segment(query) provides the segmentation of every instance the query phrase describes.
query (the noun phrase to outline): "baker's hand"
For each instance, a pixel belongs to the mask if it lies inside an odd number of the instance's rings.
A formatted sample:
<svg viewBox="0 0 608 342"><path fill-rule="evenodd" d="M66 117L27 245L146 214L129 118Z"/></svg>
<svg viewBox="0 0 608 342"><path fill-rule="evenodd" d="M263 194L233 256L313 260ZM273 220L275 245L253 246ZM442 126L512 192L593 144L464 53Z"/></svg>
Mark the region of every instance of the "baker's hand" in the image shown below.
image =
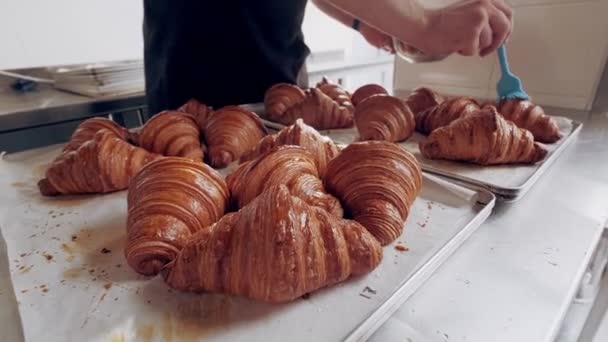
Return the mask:
<svg viewBox="0 0 608 342"><path fill-rule="evenodd" d="M379 49L382 49L391 53L395 53L392 42L392 38L388 35L362 22L359 27L359 31L366 41L371 45Z"/></svg>
<svg viewBox="0 0 608 342"><path fill-rule="evenodd" d="M466 56L471 56L477 54L484 56L494 52L509 36L512 30L512 11L509 5L503 0L466 0L441 9L428 11L424 33L412 44L427 54L436 55L445 55L453 53L459 53Z"/></svg>

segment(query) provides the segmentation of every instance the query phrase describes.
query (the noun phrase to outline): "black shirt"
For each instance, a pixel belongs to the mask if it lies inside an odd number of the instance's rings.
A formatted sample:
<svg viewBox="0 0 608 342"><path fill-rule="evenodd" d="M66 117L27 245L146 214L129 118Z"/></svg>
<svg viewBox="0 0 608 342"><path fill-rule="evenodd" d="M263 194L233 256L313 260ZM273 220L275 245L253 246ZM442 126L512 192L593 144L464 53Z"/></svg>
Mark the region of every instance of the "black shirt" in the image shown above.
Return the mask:
<svg viewBox="0 0 608 342"><path fill-rule="evenodd" d="M144 0L144 34L146 86L150 115L163 110L176 108L192 97L216 108L226 105L262 102L265 90L277 82L296 83L298 73L309 52L304 42L301 28L307 0Z"/></svg>

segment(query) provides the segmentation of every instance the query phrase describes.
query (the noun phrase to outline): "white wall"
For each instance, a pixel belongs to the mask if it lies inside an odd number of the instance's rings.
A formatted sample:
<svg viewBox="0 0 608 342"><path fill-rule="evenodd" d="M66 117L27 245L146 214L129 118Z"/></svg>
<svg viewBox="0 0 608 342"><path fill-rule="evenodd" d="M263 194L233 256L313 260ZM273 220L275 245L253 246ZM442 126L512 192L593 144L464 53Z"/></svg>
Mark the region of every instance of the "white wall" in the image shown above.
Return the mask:
<svg viewBox="0 0 608 342"><path fill-rule="evenodd" d="M140 58L143 56L142 26L143 10L143 0L0 0L0 69L6 69L39 66Z"/></svg>
<svg viewBox="0 0 608 342"><path fill-rule="evenodd" d="M522 79L525 90L529 93L534 101L540 104L579 109L589 109L593 101L595 93L608 53L608 23L605 18L608 11L608 0L512 0L515 10L515 24L514 31L507 46L510 64L513 71ZM485 58L453 56L439 63L421 64L412 65L401 61L396 64L395 89L405 92L417 86L426 85L450 95L467 95L485 98L492 98L496 96L495 86L500 76L500 71L495 54Z"/></svg>

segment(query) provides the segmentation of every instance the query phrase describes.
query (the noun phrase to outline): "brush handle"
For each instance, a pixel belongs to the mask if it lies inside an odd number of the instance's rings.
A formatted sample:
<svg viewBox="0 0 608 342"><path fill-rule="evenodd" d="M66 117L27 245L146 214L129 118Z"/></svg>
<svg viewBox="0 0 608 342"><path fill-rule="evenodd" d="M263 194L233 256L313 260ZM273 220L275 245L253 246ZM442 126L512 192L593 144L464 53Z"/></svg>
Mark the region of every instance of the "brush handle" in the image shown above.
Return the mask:
<svg viewBox="0 0 608 342"><path fill-rule="evenodd" d="M503 43L498 49L497 52L500 65L502 74L508 74L512 73L510 71L506 53L506 49Z"/></svg>

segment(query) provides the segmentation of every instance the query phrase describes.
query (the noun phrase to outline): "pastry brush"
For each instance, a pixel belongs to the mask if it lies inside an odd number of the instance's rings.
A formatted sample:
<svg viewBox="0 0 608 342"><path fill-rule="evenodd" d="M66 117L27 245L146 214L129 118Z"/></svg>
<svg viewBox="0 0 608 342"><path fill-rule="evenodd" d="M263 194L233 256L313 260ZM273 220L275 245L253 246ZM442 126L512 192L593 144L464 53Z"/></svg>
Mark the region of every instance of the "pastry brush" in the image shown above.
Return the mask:
<svg viewBox="0 0 608 342"><path fill-rule="evenodd" d="M497 52L502 74L496 88L498 96L498 100L519 99L528 100L529 98L528 94L523 89L522 83L520 79L510 71L507 58L506 49L503 43L499 48Z"/></svg>

